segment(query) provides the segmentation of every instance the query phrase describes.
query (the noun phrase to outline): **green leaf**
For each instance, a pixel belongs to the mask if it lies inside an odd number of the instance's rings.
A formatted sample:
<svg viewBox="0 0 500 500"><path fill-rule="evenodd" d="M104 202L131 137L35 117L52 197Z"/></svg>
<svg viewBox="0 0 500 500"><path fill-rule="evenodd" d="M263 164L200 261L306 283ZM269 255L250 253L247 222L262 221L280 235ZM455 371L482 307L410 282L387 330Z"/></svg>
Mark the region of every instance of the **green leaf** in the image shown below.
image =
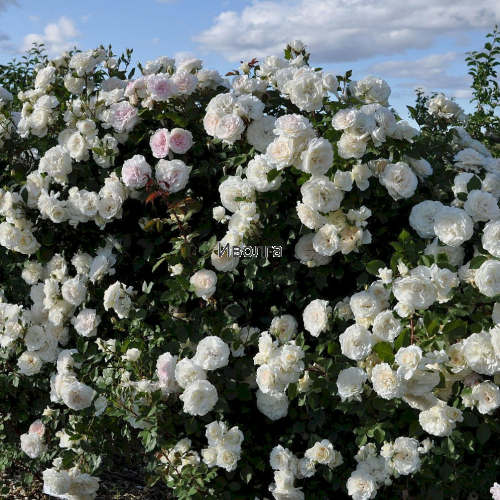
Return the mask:
<svg viewBox="0 0 500 500"><path fill-rule="evenodd" d="M388 342L378 342L373 348L373 350L377 355L383 362L392 363L394 360L394 355L392 347Z"/></svg>
<svg viewBox="0 0 500 500"><path fill-rule="evenodd" d="M464 338L467 331L468 324L461 320L457 319L448 323L443 327L442 334L447 336L450 338Z"/></svg>
<svg viewBox="0 0 500 500"><path fill-rule="evenodd" d="M399 242L403 244L409 243L411 239L411 237L410 233L405 230L403 230L400 234L398 238Z"/></svg>
<svg viewBox="0 0 500 500"><path fill-rule="evenodd" d="M367 272L373 275L378 275L378 273L379 269L388 267L384 264L384 262L380 260L374 260L364 265L367 271Z"/></svg>
<svg viewBox="0 0 500 500"><path fill-rule="evenodd" d="M476 433L476 437L480 444L484 444L488 441L491 436L491 430L489 426L484 422L482 423L481 423L477 429Z"/></svg>
<svg viewBox="0 0 500 500"><path fill-rule="evenodd" d="M272 182L275 179L280 175L281 171L277 169L273 169L267 173L267 178L268 182Z"/></svg>
<svg viewBox="0 0 500 500"><path fill-rule="evenodd" d="M474 175L467 184L467 189L469 192L469 193L474 190L481 190L482 186L481 180L475 175Z"/></svg>
<svg viewBox="0 0 500 500"><path fill-rule="evenodd" d="M236 318L241 316L246 313L245 312L244 308L238 304L237 303L233 303L228 306L224 309L225 314L228 316L232 318Z"/></svg>
<svg viewBox="0 0 500 500"><path fill-rule="evenodd" d="M489 259L485 256L480 255L475 257L470 261L470 269L478 269L482 264L488 260Z"/></svg>
<svg viewBox="0 0 500 500"><path fill-rule="evenodd" d="M410 346L409 331L406 329L402 331L402 332L397 338L394 343L394 351L397 352L400 348Z"/></svg>

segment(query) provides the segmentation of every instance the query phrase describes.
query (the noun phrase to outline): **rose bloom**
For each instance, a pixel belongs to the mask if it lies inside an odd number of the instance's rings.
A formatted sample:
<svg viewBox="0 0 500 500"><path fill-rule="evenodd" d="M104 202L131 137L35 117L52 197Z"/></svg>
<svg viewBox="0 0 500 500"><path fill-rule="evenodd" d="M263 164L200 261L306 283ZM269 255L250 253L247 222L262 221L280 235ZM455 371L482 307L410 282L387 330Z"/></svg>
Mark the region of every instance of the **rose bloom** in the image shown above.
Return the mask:
<svg viewBox="0 0 500 500"><path fill-rule="evenodd" d="M151 168L142 155L135 155L130 159L125 161L122 168L122 180L125 185L134 189L144 187L151 175Z"/></svg>
<svg viewBox="0 0 500 500"><path fill-rule="evenodd" d="M305 309L303 313L304 327L312 336L317 337L328 328L328 315L331 311L331 307L328 305L328 301L317 299L311 302Z"/></svg>
<svg viewBox="0 0 500 500"><path fill-rule="evenodd" d="M184 162L180 160L174 160L170 161L166 160L160 160L156 167L156 178L161 188L173 193L180 191L186 187L192 167L190 166L186 166Z"/></svg>
<svg viewBox="0 0 500 500"><path fill-rule="evenodd" d="M347 486L348 493L352 498L354 500L369 500L375 498L377 491L377 484L375 479L372 475L360 470L355 470L348 479Z"/></svg>
<svg viewBox="0 0 500 500"><path fill-rule="evenodd" d="M115 103L110 106L109 122L117 132L124 132L132 130L137 122L138 118L138 113L136 108L126 101L123 101L119 103Z"/></svg>
<svg viewBox="0 0 500 500"><path fill-rule="evenodd" d="M328 464L334 459L335 455L335 451L332 445L329 441L325 439L320 442L316 442L312 448L308 449L305 453L305 457L315 461L321 464Z"/></svg>
<svg viewBox="0 0 500 500"><path fill-rule="evenodd" d="M94 392L92 388L81 382L75 382L68 384L64 384L61 390L61 397L64 403L70 408L74 410L81 410L90 406Z"/></svg>
<svg viewBox="0 0 500 500"><path fill-rule="evenodd" d="M216 273L210 270L202 270L195 273L190 279L190 283L193 285L196 296L200 297L206 300L212 296L216 292L217 277Z"/></svg>
<svg viewBox="0 0 500 500"><path fill-rule="evenodd" d="M191 147L193 143L193 138L191 132L179 128L175 128L170 131L169 137L169 144L170 150L177 154L185 154Z"/></svg>
<svg viewBox="0 0 500 500"><path fill-rule="evenodd" d="M155 158L165 158L168 154L170 149L169 144L169 131L166 129L159 129L151 136L150 141L150 145L152 153Z"/></svg>
<svg viewBox="0 0 500 500"><path fill-rule="evenodd" d="M206 370L213 370L227 366L230 352L228 345L221 339L215 336L209 336L200 341L197 347L196 353L192 361Z"/></svg>
<svg viewBox="0 0 500 500"><path fill-rule="evenodd" d="M355 324L347 328L339 337L342 353L350 359L357 361L363 360L370 355L374 341L370 333L366 328L359 324Z"/></svg>
<svg viewBox="0 0 500 500"><path fill-rule="evenodd" d="M184 411L191 415L198 416L196 415L203 416L213 409L218 399L218 395L215 387L211 383L206 380L199 380L194 382L193 382L187 386L184 392L179 398L180 400L184 402Z"/></svg>
<svg viewBox="0 0 500 500"><path fill-rule="evenodd" d="M176 93L177 89L175 83L171 80L169 76L165 74L159 74L157 75L152 75L148 76L146 80L146 84L147 88L150 93L152 100L160 102L166 101Z"/></svg>
<svg viewBox="0 0 500 500"><path fill-rule="evenodd" d="M43 451L45 451L46 447L43 443L42 438L38 434L34 433L30 433L26 434L22 434L20 437L21 443L21 450L29 456L30 458L35 459L39 457Z"/></svg>
<svg viewBox="0 0 500 500"><path fill-rule="evenodd" d="M286 393L277 392L270 394L265 394L259 389L257 392L257 406L259 410L271 420L275 421L287 415L289 402Z"/></svg>
<svg viewBox="0 0 500 500"><path fill-rule="evenodd" d="M185 388L191 383L198 380L206 380L207 375L204 369L193 361L192 359L185 358L178 361L178 362L175 368L175 378L180 387Z"/></svg>

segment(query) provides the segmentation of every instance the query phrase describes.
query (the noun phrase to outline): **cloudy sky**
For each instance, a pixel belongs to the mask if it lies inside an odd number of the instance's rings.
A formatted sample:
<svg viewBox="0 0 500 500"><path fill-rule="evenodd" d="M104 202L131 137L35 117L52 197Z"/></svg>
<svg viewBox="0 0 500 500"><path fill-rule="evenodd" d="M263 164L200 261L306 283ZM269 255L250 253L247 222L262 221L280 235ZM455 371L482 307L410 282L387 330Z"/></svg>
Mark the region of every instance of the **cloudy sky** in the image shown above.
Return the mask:
<svg viewBox="0 0 500 500"><path fill-rule="evenodd" d="M142 0L138 2L119 0L87 0L83 2L67 0L0 0L0 62L5 62L22 54L34 41L44 42L51 56L74 47L85 49L111 44L116 52L133 47L135 60L144 61L163 55L182 57L196 55L203 59L206 67L216 68L224 73L238 66L239 61L272 54L280 55L286 42L296 38L303 40L312 54L311 64L341 74L352 68L356 79L371 74L387 79L393 90L391 103L404 116L405 104L414 104L414 90L417 86L454 96L467 110L471 109L467 67L464 61L467 51L482 49L486 36L500 20L500 0Z"/></svg>

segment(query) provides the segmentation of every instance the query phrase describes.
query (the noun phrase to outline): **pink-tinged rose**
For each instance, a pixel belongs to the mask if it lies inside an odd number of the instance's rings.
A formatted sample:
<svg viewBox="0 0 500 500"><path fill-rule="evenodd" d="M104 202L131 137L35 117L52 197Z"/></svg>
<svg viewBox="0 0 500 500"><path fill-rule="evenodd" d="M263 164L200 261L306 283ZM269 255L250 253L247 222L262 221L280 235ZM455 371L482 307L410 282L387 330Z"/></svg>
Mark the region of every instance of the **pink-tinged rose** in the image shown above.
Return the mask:
<svg viewBox="0 0 500 500"><path fill-rule="evenodd" d="M241 135L245 128L244 123L241 118L235 115L229 114L220 118L215 131L215 136L221 140L226 143L233 144L237 140L241 139Z"/></svg>
<svg viewBox="0 0 500 500"><path fill-rule="evenodd" d="M193 140L191 132L179 128L175 128L170 132L169 137L169 144L170 148L174 153L179 154L183 154L187 152L191 147L193 143Z"/></svg>
<svg viewBox="0 0 500 500"><path fill-rule="evenodd" d="M167 156L170 150L169 145L169 131L166 129L158 129L153 135L150 139L150 145L152 153L155 158L163 158Z"/></svg>
<svg viewBox="0 0 500 500"><path fill-rule="evenodd" d="M109 122L117 132L121 132L130 131L135 125L137 123L138 115L137 109L128 102L124 101L112 104L110 107Z"/></svg>
<svg viewBox="0 0 500 500"><path fill-rule="evenodd" d="M151 98L155 101L165 101L177 93L177 88L175 84L168 75L162 74L152 75L148 76L147 81L147 88L151 95Z"/></svg>
<svg viewBox="0 0 500 500"><path fill-rule="evenodd" d="M177 88L177 95L189 95L193 93L196 89L198 82L198 78L194 75L187 71L181 70L175 73L172 77L172 80L175 84Z"/></svg>
<svg viewBox="0 0 500 500"><path fill-rule="evenodd" d="M184 165L186 164L180 160L175 160L169 161L161 159L156 167L156 178L159 184L163 189L173 193L185 188L189 179L189 174L192 167Z"/></svg>
<svg viewBox="0 0 500 500"><path fill-rule="evenodd" d="M145 186L151 174L151 168L142 155L136 155L124 162L122 169L122 180L125 185L132 188L140 188Z"/></svg>
<svg viewBox="0 0 500 500"><path fill-rule="evenodd" d="M36 434L42 438L45 432L45 427L42 421L41 420L37 420L31 424L28 433L31 434Z"/></svg>
<svg viewBox="0 0 500 500"><path fill-rule="evenodd" d="M206 133L211 136L215 136L217 126L220 119L221 118L217 115L213 113L207 113L204 118L203 122Z"/></svg>

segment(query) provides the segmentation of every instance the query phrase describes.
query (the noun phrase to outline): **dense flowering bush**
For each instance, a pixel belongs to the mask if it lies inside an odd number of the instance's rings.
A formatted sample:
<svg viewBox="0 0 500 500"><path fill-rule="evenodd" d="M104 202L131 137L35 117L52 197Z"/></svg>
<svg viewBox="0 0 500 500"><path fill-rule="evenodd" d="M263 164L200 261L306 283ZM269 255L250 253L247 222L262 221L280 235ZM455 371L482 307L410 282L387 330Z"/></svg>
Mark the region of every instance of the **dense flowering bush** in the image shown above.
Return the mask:
<svg viewBox="0 0 500 500"><path fill-rule="evenodd" d="M100 474L120 458L144 464L149 486L162 479L179 498L320 499L347 495L356 500L379 498L465 498L471 492L488 492L496 477L500 426L494 417L500 401L500 161L464 129L466 115L455 102L439 94L410 109L422 130L415 129L389 108L390 87L379 77L336 76L309 66L305 45L296 40L287 46L284 56L242 64L229 81L194 57L177 62L165 56L138 66L143 75L134 79L129 53L118 58L103 48L48 59L35 50L16 80L16 65L5 71L0 96L2 187L0 194L0 258L3 288L0 305L1 469L23 466L27 483L35 475L43 477L44 493L59 498L87 500L97 497Z"/></svg>

